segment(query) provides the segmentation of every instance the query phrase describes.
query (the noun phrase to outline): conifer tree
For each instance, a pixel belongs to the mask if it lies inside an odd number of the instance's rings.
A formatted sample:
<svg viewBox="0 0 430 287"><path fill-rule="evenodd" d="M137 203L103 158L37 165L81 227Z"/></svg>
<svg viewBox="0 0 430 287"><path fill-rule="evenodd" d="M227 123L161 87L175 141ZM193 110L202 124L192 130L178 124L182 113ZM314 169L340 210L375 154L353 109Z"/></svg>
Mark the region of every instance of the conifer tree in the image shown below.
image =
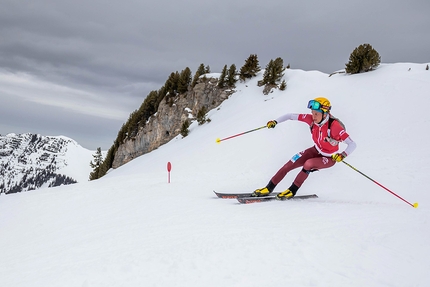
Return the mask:
<svg viewBox="0 0 430 287"><path fill-rule="evenodd" d="M259 71L261 71L259 64L258 58L256 54L251 54L245 62L244 66L242 66L240 70L239 77L241 81L245 81L245 80L256 76Z"/></svg>
<svg viewBox="0 0 430 287"><path fill-rule="evenodd" d="M98 147L95 154L91 155L93 156L93 160L89 162L92 169L93 167L93 172L90 173L90 175L89 179L91 180L99 178L98 175L100 167L101 166L103 162L103 158L101 150L101 147Z"/></svg>
<svg viewBox="0 0 430 287"><path fill-rule="evenodd" d="M346 65L345 71L348 73L353 74L370 71L378 67L381 61L381 58L378 52L369 44L363 44L358 47L354 49L349 58L349 62Z"/></svg>
<svg viewBox="0 0 430 287"><path fill-rule="evenodd" d="M198 68L195 75L194 76L191 86L194 87L197 83L200 76L206 73L205 67L203 63L198 67Z"/></svg>
<svg viewBox="0 0 430 287"><path fill-rule="evenodd" d="M226 84L227 70L227 65L225 65L223 69L219 78L218 85L219 88L224 88Z"/></svg>
<svg viewBox="0 0 430 287"><path fill-rule="evenodd" d="M182 124L180 134L184 137L188 136L189 132L189 128L190 124L188 120L185 120Z"/></svg>
<svg viewBox="0 0 430 287"><path fill-rule="evenodd" d="M236 78L236 74L237 72L235 64L232 64L229 69L228 71L227 82L227 86L230 87L234 87L236 82L237 82Z"/></svg>
<svg viewBox="0 0 430 287"><path fill-rule="evenodd" d="M207 120L206 118L207 110L205 106L202 106L199 110L197 114L196 120L197 118L198 125L200 125L204 124Z"/></svg>
<svg viewBox="0 0 430 287"><path fill-rule="evenodd" d="M90 163L91 168L96 168L100 166L103 160L102 152L101 151L101 147L98 147L95 154L91 155L93 156L93 160Z"/></svg>
<svg viewBox="0 0 430 287"><path fill-rule="evenodd" d="M284 73L283 73L285 69L283 66L283 59L279 57L274 60L270 60L270 61L266 67L266 69L263 76L263 84L266 85L277 85L284 75Z"/></svg>
<svg viewBox="0 0 430 287"><path fill-rule="evenodd" d="M101 165L100 165L98 174L98 178L100 178L104 176L112 166L114 158L114 155L116 151L115 145L113 145L108 151L106 155L106 157Z"/></svg>
<svg viewBox="0 0 430 287"><path fill-rule="evenodd" d="M191 76L192 72L191 71L187 66L180 74L179 76L178 83L178 93L182 94L187 92L188 90L189 85L190 87L192 77Z"/></svg>
<svg viewBox="0 0 430 287"><path fill-rule="evenodd" d="M139 125L140 117L138 110L136 110L131 113L127 122L127 134L128 138L130 138L134 137L137 133Z"/></svg>
<svg viewBox="0 0 430 287"><path fill-rule="evenodd" d="M175 96L177 92L178 88L178 84L180 76L178 72L177 71L174 73L172 72L166 82L164 86L165 86L166 92L169 96Z"/></svg>

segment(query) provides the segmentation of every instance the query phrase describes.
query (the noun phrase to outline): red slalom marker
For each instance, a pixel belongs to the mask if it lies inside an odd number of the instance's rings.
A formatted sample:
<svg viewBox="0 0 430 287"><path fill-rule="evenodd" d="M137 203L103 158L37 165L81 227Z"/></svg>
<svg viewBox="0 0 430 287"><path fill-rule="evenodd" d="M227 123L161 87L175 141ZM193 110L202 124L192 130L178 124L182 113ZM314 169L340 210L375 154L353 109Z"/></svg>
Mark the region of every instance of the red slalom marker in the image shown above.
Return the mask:
<svg viewBox="0 0 430 287"><path fill-rule="evenodd" d="M171 163L169 161L167 164L168 178L168 183L170 183L170 174L172 167Z"/></svg>

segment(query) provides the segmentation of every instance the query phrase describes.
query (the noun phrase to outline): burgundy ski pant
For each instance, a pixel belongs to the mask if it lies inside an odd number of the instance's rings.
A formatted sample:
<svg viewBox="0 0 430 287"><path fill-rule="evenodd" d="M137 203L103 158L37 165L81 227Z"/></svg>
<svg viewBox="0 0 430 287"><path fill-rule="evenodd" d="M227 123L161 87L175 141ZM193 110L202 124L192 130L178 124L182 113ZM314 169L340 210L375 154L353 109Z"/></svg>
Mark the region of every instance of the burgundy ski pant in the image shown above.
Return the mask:
<svg viewBox="0 0 430 287"><path fill-rule="evenodd" d="M296 177L294 181L295 186L300 187L307 178L310 172L321 169L332 167L336 163L330 158L332 157L327 157L320 154L317 149L313 146L293 156L271 179L272 183L276 186L286 175L290 171L299 167L302 167L302 169Z"/></svg>

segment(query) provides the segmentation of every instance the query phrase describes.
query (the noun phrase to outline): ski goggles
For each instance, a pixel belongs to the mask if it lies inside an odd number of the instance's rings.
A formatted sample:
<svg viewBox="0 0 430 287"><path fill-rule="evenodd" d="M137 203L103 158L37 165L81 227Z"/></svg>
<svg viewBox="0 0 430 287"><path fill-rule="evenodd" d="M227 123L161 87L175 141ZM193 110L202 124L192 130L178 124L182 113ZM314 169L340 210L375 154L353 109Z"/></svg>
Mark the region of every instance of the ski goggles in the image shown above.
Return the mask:
<svg viewBox="0 0 430 287"><path fill-rule="evenodd" d="M323 105L317 101L313 100L310 100L307 107L312 110L314 110L320 112L328 112L331 108L332 107Z"/></svg>

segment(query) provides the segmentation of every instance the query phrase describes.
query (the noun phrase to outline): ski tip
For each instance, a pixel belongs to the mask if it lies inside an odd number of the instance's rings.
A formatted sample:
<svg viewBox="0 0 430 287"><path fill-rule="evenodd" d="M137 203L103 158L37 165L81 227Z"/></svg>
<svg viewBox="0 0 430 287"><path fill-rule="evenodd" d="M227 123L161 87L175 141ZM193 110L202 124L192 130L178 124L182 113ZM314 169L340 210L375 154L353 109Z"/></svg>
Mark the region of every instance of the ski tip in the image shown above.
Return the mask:
<svg viewBox="0 0 430 287"><path fill-rule="evenodd" d="M227 199L235 199L239 196L236 194L229 194L216 192L214 189L213 191L218 198Z"/></svg>
<svg viewBox="0 0 430 287"><path fill-rule="evenodd" d="M249 198L237 198L237 201L242 204L246 204L255 203L262 202L262 200L261 199Z"/></svg>
<svg viewBox="0 0 430 287"><path fill-rule="evenodd" d="M218 144L222 142L221 141L220 138L217 138L216 140L216 144L217 142Z"/></svg>
<svg viewBox="0 0 430 287"><path fill-rule="evenodd" d="M417 202L413 204L414 209L415 208L418 208L418 202Z"/></svg>

